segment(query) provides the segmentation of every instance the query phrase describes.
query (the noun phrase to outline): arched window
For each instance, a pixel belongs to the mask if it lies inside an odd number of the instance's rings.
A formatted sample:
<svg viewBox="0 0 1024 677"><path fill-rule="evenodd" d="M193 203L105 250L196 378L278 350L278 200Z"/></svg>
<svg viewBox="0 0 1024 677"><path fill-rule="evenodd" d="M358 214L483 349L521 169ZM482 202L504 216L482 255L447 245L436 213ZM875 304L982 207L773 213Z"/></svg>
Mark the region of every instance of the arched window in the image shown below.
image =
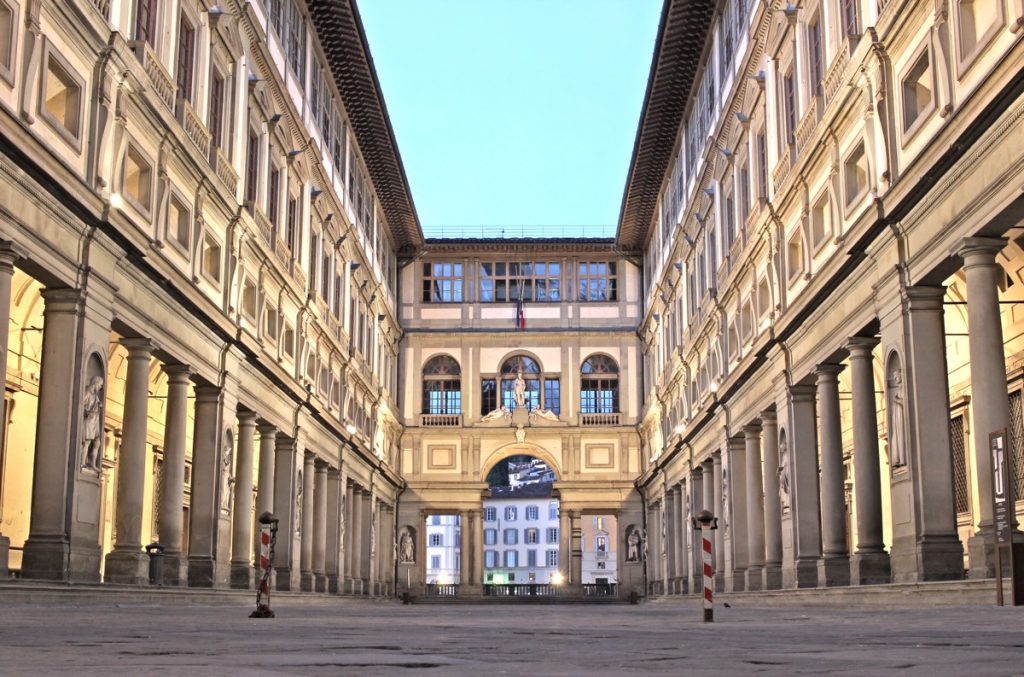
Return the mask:
<svg viewBox="0 0 1024 677"><path fill-rule="evenodd" d="M443 414L456 415L461 414L461 371L458 363L451 356L441 355L433 358L425 364L422 372L423 386L423 393L422 414Z"/></svg>
<svg viewBox="0 0 1024 677"><path fill-rule="evenodd" d="M587 359L583 364L581 371L581 413L615 413L619 411L619 385L618 366L612 358L602 355L596 355Z"/></svg>
<svg viewBox="0 0 1024 677"><path fill-rule="evenodd" d="M499 376L501 380L500 388L502 405L511 410L515 408L514 384L518 374L521 370L526 386L526 406L529 411L541 406L540 386L541 382L541 369L535 360L525 355L516 355L505 361L502 365Z"/></svg>

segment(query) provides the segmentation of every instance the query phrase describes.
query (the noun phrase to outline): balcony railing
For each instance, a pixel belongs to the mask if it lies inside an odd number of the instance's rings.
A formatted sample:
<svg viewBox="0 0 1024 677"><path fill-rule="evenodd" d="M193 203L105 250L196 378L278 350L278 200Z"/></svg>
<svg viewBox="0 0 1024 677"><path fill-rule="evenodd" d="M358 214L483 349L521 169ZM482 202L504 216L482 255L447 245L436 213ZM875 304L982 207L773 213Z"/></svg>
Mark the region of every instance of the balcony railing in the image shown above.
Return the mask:
<svg viewBox="0 0 1024 677"><path fill-rule="evenodd" d="M616 583L596 583L594 584L583 584L583 591L585 597L613 597L617 596Z"/></svg>
<svg viewBox="0 0 1024 677"><path fill-rule="evenodd" d="M307 289L307 284L308 280L305 272L299 265L295 264L292 267L292 275L298 286L302 289Z"/></svg>
<svg viewBox="0 0 1024 677"><path fill-rule="evenodd" d="M821 96L815 96L811 98L811 104L798 124L796 131L796 151L799 156L802 153L813 136L822 113L821 100Z"/></svg>
<svg viewBox="0 0 1024 677"><path fill-rule="evenodd" d="M214 159L215 171L218 177L227 188L233 195L237 190L238 181L239 177L230 160L219 146L215 150Z"/></svg>
<svg viewBox="0 0 1024 677"><path fill-rule="evenodd" d="M772 174L773 185L776 192L778 192L779 188L785 180L788 175L791 168L791 147L787 146L783 148L781 156Z"/></svg>
<svg viewBox="0 0 1024 677"><path fill-rule="evenodd" d="M617 426L621 424L621 414L617 412L612 413L581 413L581 426Z"/></svg>
<svg viewBox="0 0 1024 677"><path fill-rule="evenodd" d="M269 245L273 245L273 238L272 225L267 217L258 205L254 205L251 212L254 220L264 241Z"/></svg>
<svg viewBox="0 0 1024 677"><path fill-rule="evenodd" d="M190 103L185 98L179 98L176 117L187 135L197 148L203 157L208 157L211 139L210 133Z"/></svg>
<svg viewBox="0 0 1024 677"><path fill-rule="evenodd" d="M425 587L425 595L429 597L456 597L458 593L459 584L427 584Z"/></svg>
<svg viewBox="0 0 1024 677"><path fill-rule="evenodd" d="M837 57L826 74L824 82L824 94L826 107L831 102L839 90L845 70L849 62L849 37L837 51Z"/></svg>
<svg viewBox="0 0 1024 677"><path fill-rule="evenodd" d="M110 14L110 0L92 0L92 3L97 10L103 17L105 19L109 20Z"/></svg>
<svg viewBox="0 0 1024 677"><path fill-rule="evenodd" d="M525 584L484 584L484 596L493 597L555 597L557 588L548 584L523 583Z"/></svg>
<svg viewBox="0 0 1024 677"><path fill-rule="evenodd" d="M172 77L160 61L152 46L146 40L132 40L128 44L142 65L154 90L158 97L167 107L170 111L174 112L174 102L176 86Z"/></svg>
<svg viewBox="0 0 1024 677"><path fill-rule="evenodd" d="M291 260L291 251L287 244L280 237L276 237L273 244L273 250L280 263L288 270L290 270Z"/></svg>
<svg viewBox="0 0 1024 677"><path fill-rule="evenodd" d="M423 427L459 427L462 423L462 418L461 414L420 414L420 425Z"/></svg>

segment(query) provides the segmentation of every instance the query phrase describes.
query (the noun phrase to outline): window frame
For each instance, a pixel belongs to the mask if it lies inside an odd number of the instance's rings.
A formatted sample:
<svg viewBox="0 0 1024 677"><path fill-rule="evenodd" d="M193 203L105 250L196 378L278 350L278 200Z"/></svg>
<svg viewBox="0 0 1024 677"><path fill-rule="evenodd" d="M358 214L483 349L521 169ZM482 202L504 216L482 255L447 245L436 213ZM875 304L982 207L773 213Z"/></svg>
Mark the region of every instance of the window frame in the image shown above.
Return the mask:
<svg viewBox="0 0 1024 677"><path fill-rule="evenodd" d="M12 87L15 85L16 78L15 73L18 57L18 49L20 33L20 5L10 0L0 0L10 13L11 24L9 33L7 37L9 41L9 52L3 60L0 60L0 78Z"/></svg>
<svg viewBox="0 0 1024 677"><path fill-rule="evenodd" d="M125 149L121 164L121 174L119 178L119 191L124 200L145 217L151 218L155 200L155 192L154 187L157 171L151 156L134 140L129 139L125 145ZM146 186L147 199L145 204L126 190L126 183L129 159L133 152L136 157L136 165L140 160L148 174L148 186Z"/></svg>
<svg viewBox="0 0 1024 677"><path fill-rule="evenodd" d="M73 68L71 64L60 52L53 48L52 43L44 37L43 54L41 63L40 74L41 79L38 106L39 115L55 133L78 153L81 152L84 135L86 110L89 97L86 87L86 80ZM49 112L46 106L46 86L51 60L60 68L67 77L78 89L78 114L75 123L75 130L69 129Z"/></svg>
<svg viewBox="0 0 1024 677"><path fill-rule="evenodd" d="M902 146L906 146L936 110L937 78L934 59L927 40L924 40L907 61L900 73L899 80L899 101L898 112L901 132ZM922 58L927 58L928 64L930 99L927 105L918 110L913 121L907 124L907 93L906 86L911 72L916 69Z"/></svg>

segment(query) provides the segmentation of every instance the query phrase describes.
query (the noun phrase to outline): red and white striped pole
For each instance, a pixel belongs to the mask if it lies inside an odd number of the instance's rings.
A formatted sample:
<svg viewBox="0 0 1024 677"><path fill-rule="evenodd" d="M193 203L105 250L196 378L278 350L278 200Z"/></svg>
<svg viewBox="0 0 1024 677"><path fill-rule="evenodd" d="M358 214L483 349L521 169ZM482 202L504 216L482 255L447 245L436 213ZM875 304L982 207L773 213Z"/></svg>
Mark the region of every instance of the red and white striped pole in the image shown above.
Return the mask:
<svg viewBox="0 0 1024 677"><path fill-rule="evenodd" d="M250 615L251 618L273 618L275 614L270 607L270 592L274 552L278 523L278 519L268 512L264 512L258 519L260 526L260 545L259 556L260 580L257 587L256 608Z"/></svg>
<svg viewBox="0 0 1024 677"><path fill-rule="evenodd" d="M693 520L698 523L701 530L702 548L703 582L703 622L713 622L714 618L713 596L714 580L714 570L712 552L712 540L711 531L717 528L717 520L710 511L702 510Z"/></svg>
<svg viewBox="0 0 1024 677"><path fill-rule="evenodd" d="M261 525L260 536L260 568L261 574L270 570L270 555L271 525ZM264 594L269 596L269 586L265 576L261 576L261 584Z"/></svg>

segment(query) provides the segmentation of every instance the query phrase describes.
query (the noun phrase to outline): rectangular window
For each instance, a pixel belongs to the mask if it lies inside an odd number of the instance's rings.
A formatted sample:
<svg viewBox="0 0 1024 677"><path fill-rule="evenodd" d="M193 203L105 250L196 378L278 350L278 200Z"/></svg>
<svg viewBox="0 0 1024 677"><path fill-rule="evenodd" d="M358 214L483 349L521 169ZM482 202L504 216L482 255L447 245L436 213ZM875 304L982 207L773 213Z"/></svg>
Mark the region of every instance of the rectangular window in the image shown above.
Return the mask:
<svg viewBox="0 0 1024 677"><path fill-rule="evenodd" d="M259 171L260 151L260 140L258 135L251 130L248 136L245 193L245 201L249 203L250 207L255 204L257 193Z"/></svg>
<svg viewBox="0 0 1024 677"><path fill-rule="evenodd" d="M485 568L497 568L497 552L493 550L486 550L485 553Z"/></svg>
<svg viewBox="0 0 1024 677"><path fill-rule="evenodd" d="M549 519L557 519L559 516L559 505L557 501L553 501L549 503Z"/></svg>
<svg viewBox="0 0 1024 677"><path fill-rule="evenodd" d="M533 549L527 551L527 567L537 567L537 551Z"/></svg>
<svg viewBox="0 0 1024 677"><path fill-rule="evenodd" d="M495 545L497 542L497 530L492 528L484 529L484 545Z"/></svg>
<svg viewBox="0 0 1024 677"><path fill-rule="evenodd" d="M280 170L271 162L268 174L268 192L267 215L272 227L274 238L278 235L277 230L279 215Z"/></svg>
<svg viewBox="0 0 1024 677"><path fill-rule="evenodd" d="M51 52L47 60L47 69L41 109L45 118L72 140L77 141L81 135L82 101L82 85L72 73L70 69Z"/></svg>
<svg viewBox="0 0 1024 677"><path fill-rule="evenodd" d="M549 378L544 380L544 404L545 408L556 414L560 414L560 380L556 378L552 379Z"/></svg>
<svg viewBox="0 0 1024 677"><path fill-rule="evenodd" d="M823 61L821 21L816 18L813 23L808 25L808 47L810 66L810 75L812 94L816 96L821 94L823 75Z"/></svg>
<svg viewBox="0 0 1024 677"><path fill-rule="evenodd" d="M484 509L484 521L491 522L496 521L496 508L492 507L488 507Z"/></svg>
<svg viewBox="0 0 1024 677"><path fill-rule="evenodd" d="M903 113L904 132L909 131L914 127L918 120L924 119L924 114L931 111L933 100L933 81L929 50L924 49L904 78L902 85Z"/></svg>
<svg viewBox="0 0 1024 677"><path fill-rule="evenodd" d="M514 506L506 506L504 513L504 518L507 520L517 520L517 508Z"/></svg>
<svg viewBox="0 0 1024 677"><path fill-rule="evenodd" d="M137 0L136 4L135 39L148 42L151 46L156 47L156 24L158 13L158 0Z"/></svg>
<svg viewBox="0 0 1024 677"><path fill-rule="evenodd" d="M518 552L514 550L506 550L504 553L504 564L506 568L514 568L518 566Z"/></svg>
<svg viewBox="0 0 1024 677"><path fill-rule="evenodd" d="M292 0L288 4L288 32L286 50L288 61L301 87L304 88L305 76L305 69L306 29L302 13L297 3Z"/></svg>
<svg viewBox="0 0 1024 677"><path fill-rule="evenodd" d="M578 301L617 301L616 274L616 261L593 261L591 262L580 262L578 268Z"/></svg>
<svg viewBox="0 0 1024 677"><path fill-rule="evenodd" d="M480 302L513 302L521 299L528 302L561 301L561 265L557 262L500 262L484 262L480 264Z"/></svg>
<svg viewBox="0 0 1024 677"><path fill-rule="evenodd" d="M841 0L841 5L842 27L845 35L850 36L856 36L860 34L859 27L858 5L861 0Z"/></svg>
<svg viewBox="0 0 1024 677"><path fill-rule="evenodd" d="M535 528L526 529L524 535L525 539L525 543L530 544L537 544L540 542L539 535L539 530Z"/></svg>
<svg viewBox="0 0 1024 677"><path fill-rule="evenodd" d="M220 74L214 71L211 77L210 86L209 113L209 129L211 136L211 142L214 147L222 148L224 139L224 112L225 80Z"/></svg>
<svg viewBox="0 0 1024 677"><path fill-rule="evenodd" d="M756 152L757 156L758 186L758 198L767 199L767 186L768 182L766 142L763 131L757 134L755 141Z"/></svg>
<svg viewBox="0 0 1024 677"><path fill-rule="evenodd" d="M495 379L481 379L481 415L485 415L497 409L497 388Z"/></svg>
<svg viewBox="0 0 1024 677"><path fill-rule="evenodd" d="M204 239L204 243L202 257L202 271L209 281L219 285L221 280L221 270L222 248L219 242L211 233L207 233Z"/></svg>
<svg viewBox="0 0 1024 677"><path fill-rule="evenodd" d="M435 569L440 569L441 565L441 557L437 555L433 555L431 558L431 568L437 570Z"/></svg>
<svg viewBox="0 0 1024 677"><path fill-rule="evenodd" d="M529 521L534 521L539 519L539 507L531 505L526 507L526 519Z"/></svg>
<svg viewBox="0 0 1024 677"><path fill-rule="evenodd" d="M191 217L189 209L176 195L172 195L169 200L167 225L168 231L168 239L183 250L187 255L191 253Z"/></svg>
<svg viewBox="0 0 1024 677"><path fill-rule="evenodd" d="M422 301L437 303L461 303L463 299L463 263L443 262L423 263L423 284Z"/></svg>
<svg viewBox="0 0 1024 677"><path fill-rule="evenodd" d="M861 142L853 152L849 155L844 163L844 184L847 208L855 203L867 189L868 181L868 172L867 159L863 142Z"/></svg>
<svg viewBox="0 0 1024 677"><path fill-rule="evenodd" d="M431 534L429 538L429 546L442 546L442 534Z"/></svg>
<svg viewBox="0 0 1024 677"><path fill-rule="evenodd" d="M546 542L549 544L558 542L558 527L550 527L546 529Z"/></svg>
<svg viewBox="0 0 1024 677"><path fill-rule="evenodd" d="M129 145L126 153L122 186L123 193L128 198L139 208L148 213L151 207L153 169L148 161L134 145Z"/></svg>
<svg viewBox="0 0 1024 677"><path fill-rule="evenodd" d="M792 145L795 143L796 117L796 88L794 75L792 70L791 70L783 76L783 97L785 129L785 141L787 145Z"/></svg>
<svg viewBox="0 0 1024 677"><path fill-rule="evenodd" d="M276 343L279 335L279 314L276 307L268 303L265 312L264 336L274 343Z"/></svg>
<svg viewBox="0 0 1024 677"><path fill-rule="evenodd" d="M192 99L195 46L195 29L182 12L179 21L176 72L176 81L181 97L191 103Z"/></svg>
<svg viewBox="0 0 1024 677"><path fill-rule="evenodd" d="M546 565L549 567L557 567L559 563L559 554L558 550L546 550Z"/></svg>
<svg viewBox="0 0 1024 677"><path fill-rule="evenodd" d="M505 545L514 545L518 544L518 530L513 528L509 528L504 530L503 535L503 541Z"/></svg>
<svg viewBox="0 0 1024 677"><path fill-rule="evenodd" d="M286 243L295 258L298 258L297 241L299 222L299 203L297 198L293 196L289 196L287 208L286 233Z"/></svg>

